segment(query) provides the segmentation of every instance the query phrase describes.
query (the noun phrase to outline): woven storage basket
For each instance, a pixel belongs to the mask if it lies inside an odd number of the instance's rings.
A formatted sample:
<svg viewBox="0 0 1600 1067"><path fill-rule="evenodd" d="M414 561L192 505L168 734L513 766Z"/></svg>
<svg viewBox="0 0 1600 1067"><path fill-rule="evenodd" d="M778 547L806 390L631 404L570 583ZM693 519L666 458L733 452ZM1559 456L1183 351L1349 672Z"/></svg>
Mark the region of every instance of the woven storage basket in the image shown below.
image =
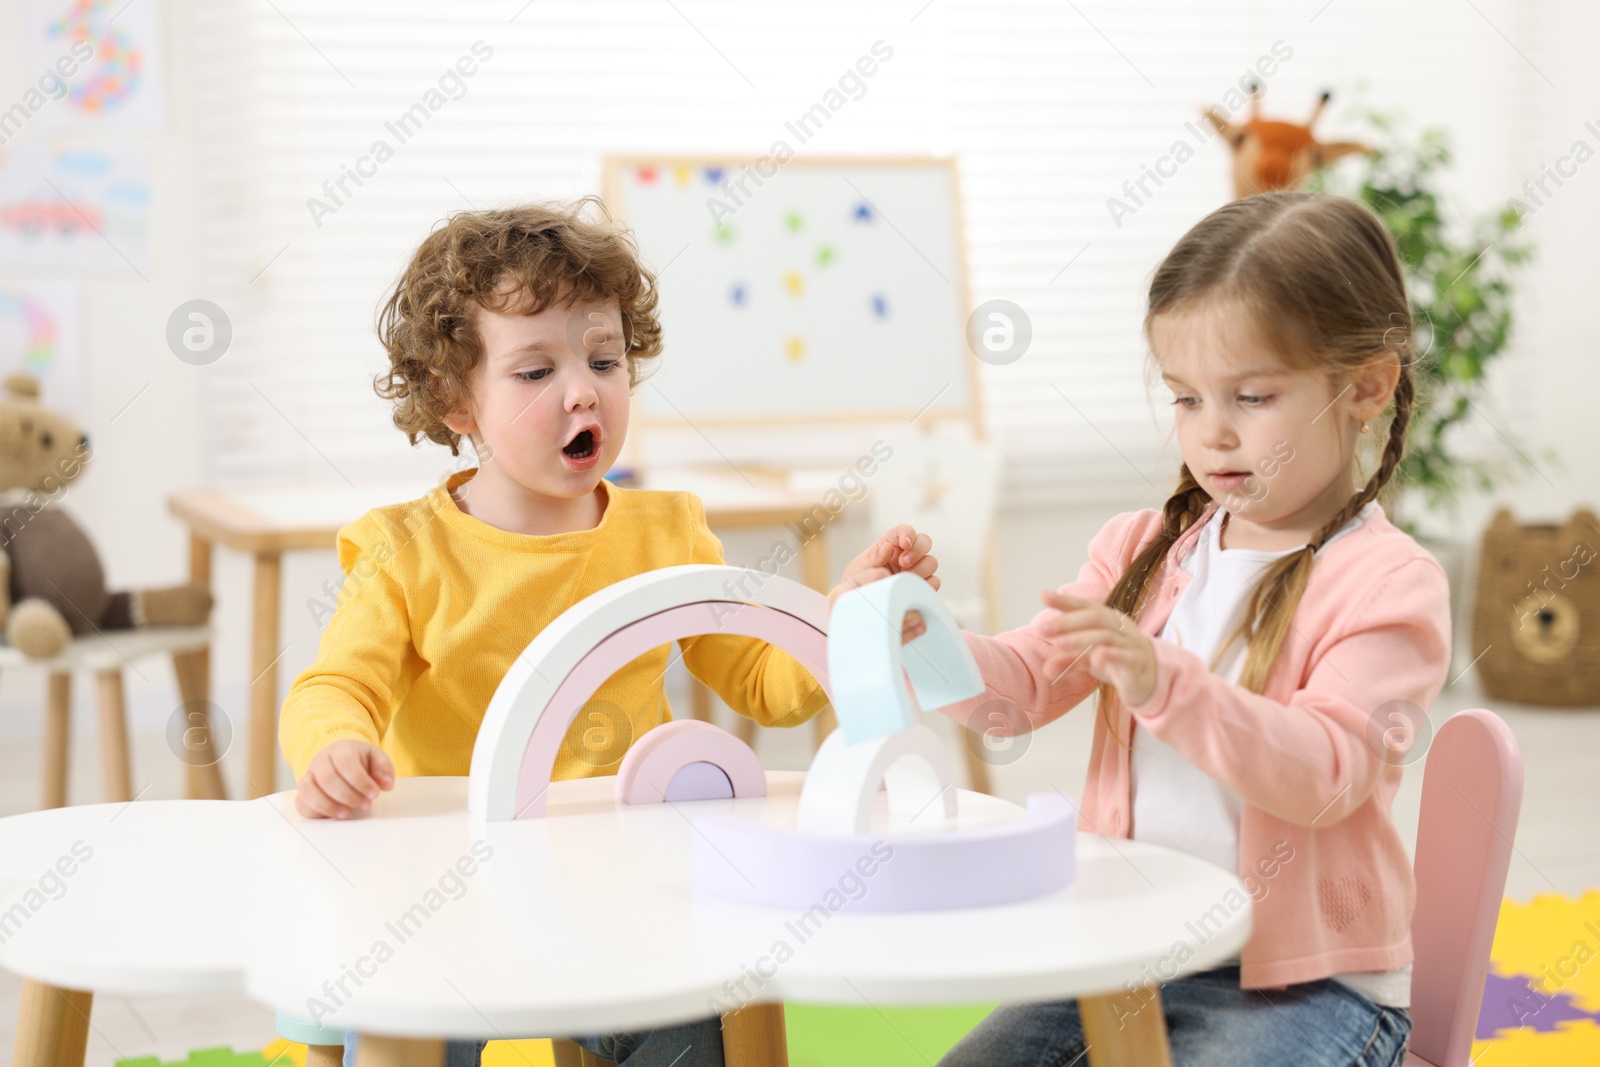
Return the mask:
<svg viewBox="0 0 1600 1067"><path fill-rule="evenodd" d="M1515 702L1555 706L1600 705L1600 551L1600 522L1592 511L1580 508L1561 524L1518 524L1508 508L1498 509L1483 535L1473 615L1472 647L1483 652L1476 665L1485 696Z"/></svg>

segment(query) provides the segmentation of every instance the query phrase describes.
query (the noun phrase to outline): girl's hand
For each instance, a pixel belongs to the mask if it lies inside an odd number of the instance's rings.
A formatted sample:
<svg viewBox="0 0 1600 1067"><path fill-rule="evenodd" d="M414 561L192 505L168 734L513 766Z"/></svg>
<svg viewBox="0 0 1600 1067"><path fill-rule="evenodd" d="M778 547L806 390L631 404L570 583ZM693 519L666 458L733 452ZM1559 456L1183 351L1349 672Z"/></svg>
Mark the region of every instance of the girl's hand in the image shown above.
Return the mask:
<svg viewBox="0 0 1600 1067"><path fill-rule="evenodd" d="M926 580L936 591L941 583L936 575L937 559L928 554L932 543L929 534L918 534L911 525L901 524L887 532L853 560L846 568L840 582L829 595L830 612L838 597L855 588L903 572L913 573ZM926 633L926 625L919 612L907 612L902 625L902 643L908 642Z"/></svg>
<svg viewBox="0 0 1600 1067"><path fill-rule="evenodd" d="M1067 670L1080 664L1096 679L1114 685L1127 703L1137 705L1149 698L1155 688L1156 666L1153 642L1127 615L1098 602L1045 590L1041 597L1045 604L1058 610L1058 615L1042 624L1041 631L1055 649L1045 661L1044 672L1052 682Z"/></svg>
<svg viewBox="0 0 1600 1067"><path fill-rule="evenodd" d="M391 759L381 748L362 740L346 738L334 741L317 753L296 787L295 808L302 817L347 819L352 812L368 810L380 791L394 788L395 776Z"/></svg>

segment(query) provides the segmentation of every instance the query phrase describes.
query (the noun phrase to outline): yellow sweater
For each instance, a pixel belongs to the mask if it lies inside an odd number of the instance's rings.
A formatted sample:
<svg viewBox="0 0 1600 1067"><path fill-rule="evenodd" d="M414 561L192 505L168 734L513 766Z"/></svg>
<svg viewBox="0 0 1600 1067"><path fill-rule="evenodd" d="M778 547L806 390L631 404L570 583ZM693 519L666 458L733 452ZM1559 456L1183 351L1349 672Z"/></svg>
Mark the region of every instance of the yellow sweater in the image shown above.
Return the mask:
<svg viewBox="0 0 1600 1067"><path fill-rule="evenodd" d="M475 737L490 698L510 664L551 621L582 598L637 573L679 564L724 562L721 544L707 527L700 499L689 493L622 489L603 481L609 504L594 529L539 536L501 530L461 511L449 493L477 473L474 469L458 472L420 500L376 509L338 532L338 558L346 578L314 663L296 678L281 709L280 744L298 779L319 750L339 738L358 738L382 745L401 776L468 775ZM680 641L685 667L737 711L766 726L790 726L805 722L827 705L826 696L807 670L784 652L752 638L708 634ZM556 780L613 774L629 743L673 717L662 688L671 645L641 655L608 680L574 721L553 771Z"/></svg>

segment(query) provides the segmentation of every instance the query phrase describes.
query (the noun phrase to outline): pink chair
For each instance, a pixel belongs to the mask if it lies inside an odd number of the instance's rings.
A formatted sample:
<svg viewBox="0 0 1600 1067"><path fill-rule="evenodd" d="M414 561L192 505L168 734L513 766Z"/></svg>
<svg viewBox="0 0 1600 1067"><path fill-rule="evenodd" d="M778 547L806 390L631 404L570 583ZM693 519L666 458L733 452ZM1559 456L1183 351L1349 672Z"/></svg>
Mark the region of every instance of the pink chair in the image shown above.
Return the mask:
<svg viewBox="0 0 1600 1067"><path fill-rule="evenodd" d="M1489 710L1471 709L1450 717L1437 733L1426 761L1415 861L1416 903L1412 929L1415 956L1411 992L1413 1027L1405 1067L1468 1067L1523 793L1523 768L1519 747L1505 722Z"/></svg>

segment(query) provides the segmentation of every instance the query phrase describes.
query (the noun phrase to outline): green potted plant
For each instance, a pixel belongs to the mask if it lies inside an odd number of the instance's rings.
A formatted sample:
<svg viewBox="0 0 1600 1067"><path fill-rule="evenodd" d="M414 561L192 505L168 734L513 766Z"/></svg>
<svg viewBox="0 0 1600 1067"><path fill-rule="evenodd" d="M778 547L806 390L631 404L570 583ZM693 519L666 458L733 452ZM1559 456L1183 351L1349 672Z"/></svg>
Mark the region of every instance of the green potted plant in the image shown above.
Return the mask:
<svg viewBox="0 0 1600 1067"><path fill-rule="evenodd" d="M1352 115L1371 129L1366 141L1374 150L1359 164L1314 173L1308 187L1360 199L1378 214L1396 240L1408 286L1418 359L1412 370L1418 389L1404 459L1379 499L1388 517L1430 549L1445 567L1457 597L1455 616L1460 621L1470 545L1463 539L1423 534L1413 510L1449 519L1451 528L1458 526L1460 498L1469 490L1485 492L1524 475L1536 466L1524 447L1493 423L1500 454L1469 456L1457 449L1451 431L1471 418L1490 418L1484 411L1487 369L1506 352L1513 330L1513 278L1533 252L1521 231L1522 217L1512 205L1474 219L1458 221L1449 217L1439 185L1452 160L1449 134L1438 128L1410 134L1401 115L1358 106ZM1368 472L1376 466L1376 441L1363 461ZM1547 449L1543 457L1555 463L1555 454Z"/></svg>

